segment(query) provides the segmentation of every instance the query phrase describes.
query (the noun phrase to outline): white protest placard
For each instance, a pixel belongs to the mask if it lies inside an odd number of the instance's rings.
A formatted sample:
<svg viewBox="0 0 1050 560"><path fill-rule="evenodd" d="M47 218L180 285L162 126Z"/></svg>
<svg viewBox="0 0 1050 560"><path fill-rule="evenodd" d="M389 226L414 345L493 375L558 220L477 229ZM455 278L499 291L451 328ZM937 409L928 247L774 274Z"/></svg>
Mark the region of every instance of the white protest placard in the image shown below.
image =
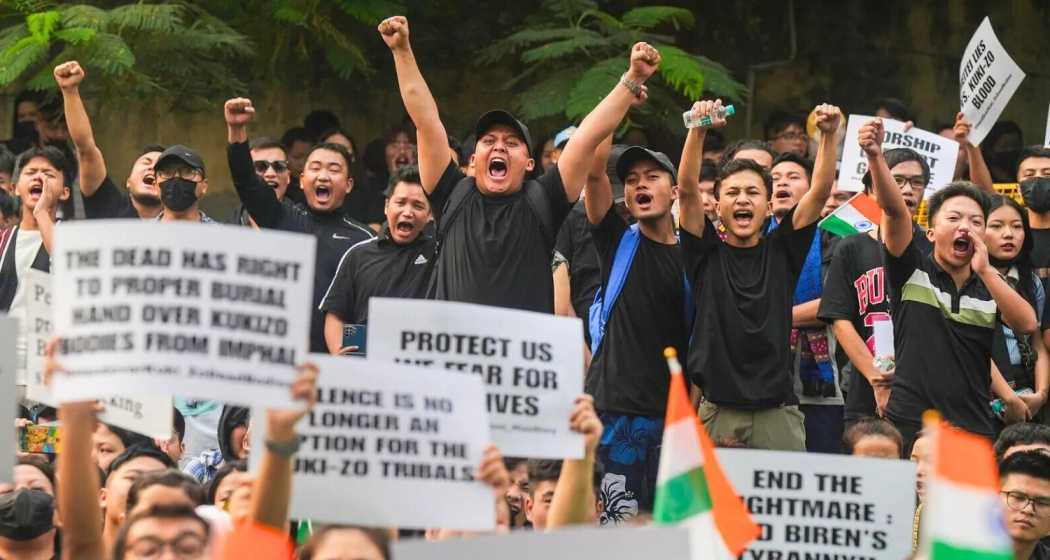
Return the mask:
<svg viewBox="0 0 1050 560"><path fill-rule="evenodd" d="M316 239L308 235L198 223L162 223L125 220L61 223L56 229L53 259L53 324L61 342L58 354L69 374L55 378L52 390L59 401L111 396L116 387L124 394L164 394L217 399L236 404L290 405L289 386L308 347L310 309Z"/></svg>
<svg viewBox="0 0 1050 560"><path fill-rule="evenodd" d="M0 316L0 418L5 424L0 431L0 483L13 482L15 439L15 432L13 425L16 414L16 381L15 377L17 364L16 353L16 344L19 326L17 318L6 316Z"/></svg>
<svg viewBox="0 0 1050 560"><path fill-rule="evenodd" d="M418 539L400 539L392 543L392 560L453 560L476 559L522 560L588 560L592 559L613 560L637 560L644 559L673 560L708 559L692 556L690 550L691 542L696 536L687 529L679 527L640 527L636 528L572 528L550 532L516 531L509 534L474 536L468 539L452 539L437 541Z"/></svg>
<svg viewBox="0 0 1050 560"><path fill-rule="evenodd" d="M452 370L481 377L487 388L486 401L493 441L504 455L537 458L581 458L583 454L583 437L569 430L569 418L575 398L583 391L583 339L581 322L577 319L532 312L462 303L403 299L371 298L370 309L368 360L385 360L432 368Z"/></svg>
<svg viewBox="0 0 1050 560"><path fill-rule="evenodd" d="M295 457L290 517L334 523L415 528L441 527L453 529L490 530L496 525L492 488L473 478L489 440L484 401L484 389L480 379L438 370L426 373L432 381L421 384L419 368L390 363L314 354L309 357L320 369L316 407L296 427L302 444ZM253 430L253 449L264 449L264 429ZM264 409L255 408L253 418L266 418ZM259 453L250 454L254 466L261 458Z"/></svg>
<svg viewBox="0 0 1050 560"><path fill-rule="evenodd" d="M915 465L907 461L864 458L840 455L735 449L717 449L717 455L724 471L762 529L762 535L748 547L741 558L747 560L785 559L805 556L899 560L909 556L915 503Z"/></svg>
<svg viewBox="0 0 1050 560"><path fill-rule="evenodd" d="M23 277L27 301L27 319L26 323L27 355L25 376L26 384L26 398L56 408L58 404L43 381L43 370L46 344L52 335L51 312L51 275L31 268ZM166 396L146 395L126 395L122 396L110 396L100 399L104 405L104 411L99 416L99 421L152 437L170 438L173 427L172 399Z"/></svg>
<svg viewBox="0 0 1050 560"><path fill-rule="evenodd" d="M872 324L874 343L874 351L875 357L891 357L895 356L895 347L893 331L893 323L891 319L886 319L873 322Z"/></svg>
<svg viewBox="0 0 1050 560"><path fill-rule="evenodd" d="M998 39L989 20L986 16L967 45L962 57L959 73L960 91L960 107L966 118L972 125L969 136L970 143L978 146L994 125L996 121L1025 77L1025 74L1009 55Z"/></svg>
<svg viewBox="0 0 1050 560"><path fill-rule="evenodd" d="M1048 109L1047 123L1044 142L1044 146L1050 147L1050 109Z"/></svg>
<svg viewBox="0 0 1050 560"><path fill-rule="evenodd" d="M924 130L914 127L905 132L905 123L892 119L883 119L885 137L882 146L883 151L895 148L909 148L915 151L926 160L931 172L930 179L924 194L926 199L934 192L952 181L959 150L958 142ZM856 140L861 127L875 117L864 115L849 115L847 123L846 135L838 177L838 189L857 192L863 190L863 177L867 170L867 159Z"/></svg>

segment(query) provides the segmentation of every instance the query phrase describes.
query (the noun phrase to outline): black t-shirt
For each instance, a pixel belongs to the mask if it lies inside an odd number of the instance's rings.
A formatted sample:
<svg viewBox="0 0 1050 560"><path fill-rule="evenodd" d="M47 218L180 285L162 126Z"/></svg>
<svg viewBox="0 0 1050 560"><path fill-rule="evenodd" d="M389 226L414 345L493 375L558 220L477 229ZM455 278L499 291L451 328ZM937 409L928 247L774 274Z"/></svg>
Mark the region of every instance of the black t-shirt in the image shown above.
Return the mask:
<svg viewBox="0 0 1050 560"><path fill-rule="evenodd" d="M849 320L870 351L874 354L874 339L873 322L890 319L890 305L887 297L881 244L865 233L846 237L839 241L824 281L822 296L817 318L830 324L837 320ZM845 397L845 418L849 420L865 417L874 417L876 412L872 387L857 367L853 366L840 345L836 358L841 371L849 371L849 391Z"/></svg>
<svg viewBox="0 0 1050 560"><path fill-rule="evenodd" d="M1031 261L1036 275L1040 277L1043 283L1044 289L1050 286L1050 229L1038 229L1032 228L1031 233L1033 241L1033 248L1031 254Z"/></svg>
<svg viewBox="0 0 1050 560"><path fill-rule="evenodd" d="M518 192L504 196L485 196L478 190L474 178L466 177L452 160L430 196L432 208L441 209L440 219L452 218L452 223L440 224L443 234L436 273L436 299L466 302L549 313L553 313L553 282L550 268L556 233L575 201L568 201L557 166L536 180L526 180ZM542 189L554 231L548 234L526 195L528 189ZM455 216L447 215L446 206L455 191L465 190L465 195Z"/></svg>
<svg viewBox="0 0 1050 560"><path fill-rule="evenodd" d="M583 201L578 201L569 213L558 234L555 249L567 261L570 278L571 303L576 314L583 322L585 335L589 345L588 317L590 307L594 300L595 295L602 282L601 265L590 230Z"/></svg>
<svg viewBox="0 0 1050 560"><path fill-rule="evenodd" d="M350 248L342 258L335 276L320 304L321 311L332 313L351 324L367 324L369 300L373 297L421 298L425 296L435 248L434 238L421 235L414 241L406 245L399 245L390 240L388 232L384 232L380 237L361 242Z"/></svg>
<svg viewBox="0 0 1050 560"><path fill-rule="evenodd" d="M129 194L118 188L113 182L110 177L106 176L93 196L83 198L86 219L141 218L132 203Z"/></svg>
<svg viewBox="0 0 1050 560"><path fill-rule="evenodd" d="M700 386L706 399L718 405L757 410L797 402L792 383L792 356L789 346L794 291L817 228L816 222L800 230L793 229L793 210L784 217L780 226L762 238L755 247L737 248L721 241L715 228L705 220L703 237L698 238L683 230L681 234L686 271L696 295L696 314L688 363L689 374L694 383Z"/></svg>
<svg viewBox="0 0 1050 560"><path fill-rule="evenodd" d="M685 314L685 283L680 246L658 243L642 235L621 291L612 308L601 345L588 370L584 390L594 396L596 409L600 411L662 418L665 412L670 378L662 350L673 345L684 361L688 343L689 331ZM611 207L602 222L590 229L601 261L603 284L607 284L618 245L629 225Z"/></svg>
<svg viewBox="0 0 1050 560"><path fill-rule="evenodd" d="M898 258L884 250L886 278L892 304L896 373L886 414L893 422L914 430L920 428L923 411L937 409L948 422L968 431L988 437L995 437L989 404L991 379L990 362L997 306L978 277L972 274L961 289L957 289L953 280L929 255L923 254L913 241Z"/></svg>

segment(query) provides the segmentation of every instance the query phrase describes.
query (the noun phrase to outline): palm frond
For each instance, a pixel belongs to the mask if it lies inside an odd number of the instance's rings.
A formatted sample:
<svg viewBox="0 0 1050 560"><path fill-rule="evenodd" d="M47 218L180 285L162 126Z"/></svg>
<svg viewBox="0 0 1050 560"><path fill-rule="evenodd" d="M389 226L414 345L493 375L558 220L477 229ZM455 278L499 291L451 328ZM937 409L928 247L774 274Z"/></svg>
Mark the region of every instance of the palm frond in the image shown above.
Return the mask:
<svg viewBox="0 0 1050 560"><path fill-rule="evenodd" d="M521 55L521 61L526 64L549 61L592 48L600 49L608 46L608 40L596 34L592 35L581 34L569 39L547 43L525 51Z"/></svg>
<svg viewBox="0 0 1050 560"><path fill-rule="evenodd" d="M60 22L62 16L56 11L51 10L32 14L26 17L26 25L31 35L40 41L45 41L49 40L50 34Z"/></svg>
<svg viewBox="0 0 1050 560"><path fill-rule="evenodd" d="M704 74L697 57L670 45L657 45L662 58L659 75L662 79L676 91L691 100L697 100L702 96L704 89Z"/></svg>
<svg viewBox="0 0 1050 560"><path fill-rule="evenodd" d="M385 18L405 12L405 7L403 3L390 0L334 0L334 4L343 12L360 22L371 25L377 25Z"/></svg>
<svg viewBox="0 0 1050 560"><path fill-rule="evenodd" d="M705 88L714 94L737 101L747 101L748 91L745 85L735 80L729 70L724 66L704 56L697 56L702 71L705 77Z"/></svg>
<svg viewBox="0 0 1050 560"><path fill-rule="evenodd" d="M628 63L628 58L624 56L616 56L602 61L592 66L582 74L570 91L566 105L566 116L572 120L582 119L608 94L617 83Z"/></svg>
<svg viewBox="0 0 1050 560"><path fill-rule="evenodd" d="M5 86L14 82L25 72L46 57L49 50L49 43L37 41L33 36L23 38L10 47L0 53L0 86Z"/></svg>
<svg viewBox="0 0 1050 560"><path fill-rule="evenodd" d="M174 32L181 24L184 13L183 7L178 4L152 4L136 3L116 7L108 12L108 23L119 30L130 29L141 31L168 33Z"/></svg>
<svg viewBox="0 0 1050 560"><path fill-rule="evenodd" d="M578 76L574 68L568 68L552 73L518 96L516 102L516 110L520 117L527 121L531 121L553 117L565 118L566 92L572 87Z"/></svg>
<svg viewBox="0 0 1050 560"><path fill-rule="evenodd" d="M86 27L98 30L104 29L110 20L106 11L96 7L85 4L77 4L64 7L60 10L62 27L66 28L71 27Z"/></svg>
<svg viewBox="0 0 1050 560"><path fill-rule="evenodd" d="M689 9L667 6L649 6L631 9L622 15L621 20L625 27L646 30L652 29L669 22L676 30L692 28L695 24L695 17Z"/></svg>

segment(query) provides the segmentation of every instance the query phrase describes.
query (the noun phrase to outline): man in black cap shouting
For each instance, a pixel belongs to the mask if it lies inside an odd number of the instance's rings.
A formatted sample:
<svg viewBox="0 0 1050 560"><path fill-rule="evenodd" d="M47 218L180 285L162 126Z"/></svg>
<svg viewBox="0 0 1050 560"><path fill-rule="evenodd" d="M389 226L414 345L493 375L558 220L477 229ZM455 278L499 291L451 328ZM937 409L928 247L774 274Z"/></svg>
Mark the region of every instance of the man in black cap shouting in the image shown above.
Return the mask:
<svg viewBox="0 0 1050 560"><path fill-rule="evenodd" d="M379 24L379 32L392 52L403 101L417 129L418 160L422 185L429 196L439 222L440 249L434 283L436 299L469 302L552 313L553 291L550 262L557 231L582 190L590 162L600 142L612 133L634 100L645 92L642 84L658 69L660 54L645 42L634 45L629 69L608 96L583 121L565 147L557 165L537 180L525 180L537 164L531 157L533 147L528 128L506 111L491 111L480 118L476 126L477 144L471 160L475 169L474 177L465 177L453 161L445 129L436 104L420 72L409 43L409 29L406 17L394 16Z"/></svg>
<svg viewBox="0 0 1050 560"><path fill-rule="evenodd" d="M199 201L207 191L207 183L204 162L198 153L184 145L173 145L162 152L155 165L155 173L160 186L160 196L163 209L157 220L162 221L197 221L207 223L214 222L199 209Z"/></svg>
<svg viewBox="0 0 1050 560"><path fill-rule="evenodd" d="M607 474L601 486L609 492L622 483L643 511L652 509L669 380L662 350L673 346L683 356L688 346L689 326L692 320L691 295L685 276L671 208L677 196L677 173L667 155L638 146L627 147L615 162L616 176L623 185L624 203L635 224L631 226L614 204L614 192L604 172L610 146L609 140L598 150L584 200L591 233L601 264L601 287L590 309L588 325L593 358L586 377L585 391L592 396L608 435L597 450ZM636 511L621 511L603 516L603 523L622 523ZM639 451L633 461L614 451L628 445Z"/></svg>

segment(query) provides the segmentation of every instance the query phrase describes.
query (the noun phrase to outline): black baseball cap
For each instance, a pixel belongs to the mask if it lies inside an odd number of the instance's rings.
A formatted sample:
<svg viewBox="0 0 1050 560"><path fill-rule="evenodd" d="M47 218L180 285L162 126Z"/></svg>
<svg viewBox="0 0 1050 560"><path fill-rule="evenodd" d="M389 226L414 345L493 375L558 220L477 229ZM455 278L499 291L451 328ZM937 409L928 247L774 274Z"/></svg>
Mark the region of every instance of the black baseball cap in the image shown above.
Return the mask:
<svg viewBox="0 0 1050 560"><path fill-rule="evenodd" d="M677 185L677 171L672 163L664 153L655 151L639 146L630 146L621 153L616 163L616 168L617 176L622 183L631 167L636 163L641 161L650 160L655 162L664 170L670 173L672 178L672 185Z"/></svg>
<svg viewBox="0 0 1050 560"><path fill-rule="evenodd" d="M533 153L533 143L527 126L516 118L509 112L501 110L494 110L488 112L481 116L477 122L475 129L476 138L479 139L491 128L495 125L505 125L510 127L516 131L525 142L529 154Z"/></svg>
<svg viewBox="0 0 1050 560"><path fill-rule="evenodd" d="M183 163L192 168L199 169L203 175L205 170L204 161L197 152L183 145L172 145L163 151L155 164L155 168L160 168L165 163L171 161L178 161Z"/></svg>

